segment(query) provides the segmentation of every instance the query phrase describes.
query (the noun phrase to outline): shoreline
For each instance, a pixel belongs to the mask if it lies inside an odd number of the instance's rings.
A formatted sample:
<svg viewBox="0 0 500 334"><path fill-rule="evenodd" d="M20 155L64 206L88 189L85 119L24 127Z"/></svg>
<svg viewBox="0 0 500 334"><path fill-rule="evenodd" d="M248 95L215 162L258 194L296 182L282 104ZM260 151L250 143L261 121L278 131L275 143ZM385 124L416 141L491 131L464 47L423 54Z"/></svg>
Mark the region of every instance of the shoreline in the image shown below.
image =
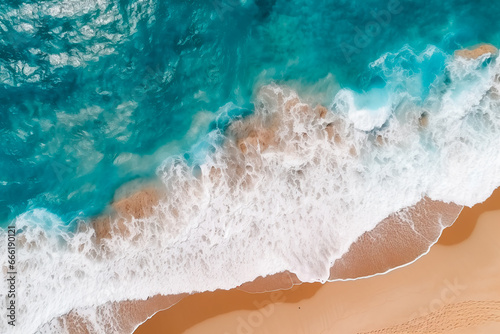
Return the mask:
<svg viewBox="0 0 500 334"><path fill-rule="evenodd" d="M426 243L415 246L419 242L418 236L411 240L404 240L398 251L394 251L395 245L392 244L385 249L376 247L377 245L386 246L384 242L372 242L371 248L363 246L358 247L357 251L345 253L341 258L337 260L330 270L330 277L327 281L354 281L364 278L369 278L388 274L396 269L405 267L415 262L429 252L431 248L437 241L442 232L442 228L437 231L425 231L425 225L423 231L430 234L424 234ZM251 157L279 145L275 133L280 123L279 115L275 115L263 126L259 127L259 118L255 115L251 115L245 121L246 125L242 126L236 123L229 130L233 135L237 148L245 155ZM286 272L279 274L257 278L253 281L239 285L236 289L255 292L286 289L301 283L295 274ZM287 113L292 113L293 109L298 107L299 117L324 119L327 114L326 109L319 105L314 107L302 105L299 99L295 98L286 102L284 108ZM141 190L130 197L117 201L113 206L118 216L134 216L135 209L130 207L143 202L142 197L146 196L146 202L151 202L148 198L148 190L145 190L145 195ZM335 120L322 130L329 140L341 145L343 140L339 134L344 125ZM114 226L109 219L100 231L96 230L97 234L104 234L107 238L113 229L119 235L128 234L126 219L118 221L118 226ZM370 239L383 239L384 224L380 221L370 233L365 232L361 238L366 234L365 243L369 243ZM457 53L456 57L471 58L476 58L486 53L492 53L493 47L480 47L463 54ZM372 264L373 268L367 269L367 262L359 259L368 258L372 253L385 254L376 258L384 259L394 257L394 253L402 258L393 258L387 263L378 263ZM386 224L387 237L391 237L395 227L407 225L401 224ZM420 128L427 128L429 121L424 114L418 121ZM212 167L209 177L217 180L220 176L221 171ZM380 135L374 139L379 146L384 146L384 138ZM421 231L413 231L406 229L398 233L407 236L408 232L419 235ZM461 209L455 206L455 216L447 220L452 224ZM350 156L357 156L358 152L352 147L348 147ZM239 177L242 172L237 167L233 172ZM252 180L244 179L244 185L252 185ZM353 270L353 264L359 263L357 270ZM138 218L149 215L139 212ZM408 244L417 249L409 251ZM345 258L345 254L359 254ZM137 209L144 210L142 203ZM357 246L355 241L350 247ZM153 202L159 203L157 197Z"/></svg>
<svg viewBox="0 0 500 334"><path fill-rule="evenodd" d="M288 271L264 277L258 277L251 282L244 283L230 290L219 290L177 295L156 295L144 300L128 300L108 303L97 308L111 310L115 315L111 326L119 325L121 331L134 332L143 324L160 312L167 311L186 298L209 293L229 292L235 290L245 293L257 294L292 290L305 284L322 284L320 283L304 283L299 280L296 275ZM112 204L114 218L109 217L94 221L97 233L96 242L101 243L105 248L107 238L111 237L110 233L128 236L127 221L132 216L140 216L149 211L151 206L159 200L159 193L155 192L154 188L145 188L129 197L119 199ZM440 217L447 217L448 225L452 224L455 220L462 208L454 204L447 204L423 199L415 208L401 210L408 216L408 212L415 214L419 212L431 213L431 218L427 215L415 220L424 223L428 218L431 224ZM432 245L436 243L443 230L426 231L434 240L432 244L428 244L424 251L420 252L413 259L411 252L404 252L404 246L401 253L407 255L400 260L404 263L392 263L387 270L371 266L371 270L379 270L380 271L356 277L332 278L327 284L334 282L354 281L386 275L396 269L405 267L413 263L428 253ZM380 229L384 230L384 225L387 230L394 232L395 225L407 226L400 221L399 212L392 215L377 225L374 230L366 232L361 239L376 239ZM85 320L73 311L59 318L69 323L69 328L85 328ZM441 211L429 209L434 205L441 205ZM365 252L377 251L368 247ZM335 264L331 269L331 275L334 275ZM363 241L354 243L351 247L357 244L363 245ZM354 261L360 261L359 257L354 256ZM440 212L449 210L447 215ZM111 222L119 222L112 226Z"/></svg>
<svg viewBox="0 0 500 334"><path fill-rule="evenodd" d="M140 242L148 246L149 240L156 239L157 245L165 247L170 238L188 238L202 256L204 243L219 246L217 255L228 253L227 239L239 247L242 233L233 232L232 239L218 232L208 242L203 228L197 231L188 224L195 218L197 222L211 222L211 216L227 218L224 224L235 222L241 216L241 211L231 209L247 203L248 223L262 222L263 230L275 225L278 219L285 217L287 223L303 223L302 213L310 214L310 222L316 222L316 234L304 238L305 244L296 244L290 239L284 248L257 238L252 247L240 248L240 258L224 257L225 262L211 271L203 256L195 259L205 266L207 276L197 277L183 271L182 261L176 260L179 252L190 253L180 246L174 249L158 248L155 253L142 253L157 262L151 273L153 279L147 290L114 290L114 297L101 298L96 307L75 308L65 315L54 319L54 323L67 321L71 328L86 328L85 310L96 310L100 318L106 311L114 314L109 324L104 317L98 319L103 329L113 325L126 333L146 315L137 307L154 308L151 304L158 303L173 307L184 296L183 291L210 291L219 287L230 288L257 276L252 282L240 285L234 289L256 292L278 290L300 284L299 276L305 281L319 281L356 282L368 277L373 279L388 275L398 268L404 268L422 258L439 238L443 228L453 223L461 209L458 205L423 199L416 205L422 187L417 185L407 191L407 195L396 199L408 178L399 178L394 188L376 182L378 177L366 178L373 181L370 188L375 197L369 197L362 180L348 188L351 175L357 180L363 149L376 151L406 144L405 138L391 142L382 129L373 133L357 132L354 125L320 105L309 105L302 102L296 93L287 88L270 85L262 89L261 102L278 104L272 112L263 107L254 114L229 126L227 139L213 163L199 167L199 173L183 162L165 167L160 173L166 189L144 188L122 198L116 194L109 211L95 219L87 226L80 224L82 241L67 240L71 247L79 247L75 254L111 261L105 267L121 261L113 262L123 249L143 249ZM414 135L419 137L435 124L424 111L417 110L404 125L415 131ZM331 187L325 186L325 174L338 181L350 207L358 210L344 214L345 205L335 206L338 193ZM278 215L271 220L265 219L276 208L264 194L281 197L284 207L300 208L285 216ZM115 272L116 287L137 287L139 282L134 267L125 266L128 270L122 278ZM277 255L272 267L261 266L256 245L265 245ZM163 274L176 273L196 284L186 285L186 280L166 281L154 276L162 266ZM300 194L301 182L311 182L315 181L310 200L305 202ZM292 183L287 179L274 183L276 174L291 171ZM267 273L286 269L296 273L284 272L259 279L259 273ZM332 217L323 210L325 201L339 217ZM316 162L309 165L307 153L312 146ZM236 270L234 263L245 263L252 271ZM245 235L253 236L253 224L246 225ZM329 229L319 245L317 232ZM131 256L126 256L129 262L141 266L141 262ZM231 280L225 280L220 274L225 267ZM169 195L176 189L185 191L179 196ZM303 225L291 226L289 236ZM152 295L147 301L129 299ZM160 291L170 292L174 295L154 295ZM122 281L130 273L135 280ZM285 170L280 169L282 161L288 162ZM225 197L219 198L220 190L226 190ZM269 173L268 166L280 166ZM344 175L346 162L352 163ZM262 211L264 215L254 216L255 211ZM343 161L327 159L340 156ZM211 202L214 198L220 201L215 206ZM106 301L131 298L120 302ZM84 254L85 247L90 247L90 252ZM405 208L386 216L401 207Z"/></svg>
<svg viewBox="0 0 500 334"><path fill-rule="evenodd" d="M392 276L396 273L404 271L412 271L413 266L423 261L428 256L432 255L434 247L455 247L453 246L446 246L447 239L453 239L458 234L462 234L462 226L457 225L475 225L476 222L467 221L468 215L472 212L477 211L479 206L483 213L491 211L491 209L500 210L500 187L492 195L488 200L471 208L465 207L460 215L452 226L444 230L439 240L430 250L427 254L414 261L411 266L407 265L400 267L398 271L393 271L372 277L369 279L356 279L348 281L343 281L329 282L322 285L319 283L304 283L294 286L287 290L278 290L281 294L277 301L273 303L274 307L281 305L285 305L302 296L315 295L328 286L334 286L339 284L359 284L363 281L370 282L374 280L383 280L387 277ZM229 295L232 297L226 297L233 303L232 307L226 307L237 311L243 302L239 302L238 299L244 300L247 299L257 300L256 304L261 303L261 299L269 301L273 292L268 292L245 295L238 294L237 289L227 291L223 291L207 292L186 297L183 303L182 309L193 308L199 309L195 304L199 303L203 305L208 304L215 304L220 310L221 306L217 300L224 299L224 295ZM175 306L173 308L159 311L142 324L136 328L134 334L145 334L154 333L154 328L160 329L161 324L165 324L166 320L175 321L183 312L174 310ZM197 321L191 319L191 324L190 328L197 326L204 322L221 317L229 318L228 314L232 311L227 311L216 316L212 315L206 319ZM171 333L179 334L184 332L175 330ZM175 315L168 316L169 312L175 313ZM252 312L260 309L253 308ZM170 323L168 324L175 327L175 324ZM285 295L286 302L282 300ZM293 298L293 294L299 295ZM198 330L193 333L201 333ZM251 314L250 310L245 313ZM257 297L252 299L252 295ZM202 303L201 300L207 300Z"/></svg>
<svg viewBox="0 0 500 334"><path fill-rule="evenodd" d="M219 290L193 293L191 294L185 294L185 296L166 308L162 308L157 311L135 327L133 332L136 333L139 327L161 312L167 311L186 298L200 294L221 293L229 293L234 290L252 294L262 294L286 291L292 291L296 288L303 285L329 284L335 282L342 282L355 281L373 278L379 276L383 276L398 269L406 267L428 254L431 249L438 241L444 230L441 230L432 244L429 245L426 250L411 261L398 265L392 266L388 269L382 272L378 272L364 276L352 278L336 278L324 283L314 282L315 283L301 282L294 274L287 271L264 277L258 277L251 282L244 283L230 290ZM448 209L453 212L458 212L455 217L448 226L452 226L459 217L458 213L462 211L464 207L459 207L453 204ZM170 298L176 296L170 296L158 295L151 298ZM367 231L365 238L370 238L371 231ZM383 225L383 221L376 226L375 230ZM142 301L130 301L133 302L144 302ZM451 216L455 215L452 212ZM384 221L390 220L390 218Z"/></svg>

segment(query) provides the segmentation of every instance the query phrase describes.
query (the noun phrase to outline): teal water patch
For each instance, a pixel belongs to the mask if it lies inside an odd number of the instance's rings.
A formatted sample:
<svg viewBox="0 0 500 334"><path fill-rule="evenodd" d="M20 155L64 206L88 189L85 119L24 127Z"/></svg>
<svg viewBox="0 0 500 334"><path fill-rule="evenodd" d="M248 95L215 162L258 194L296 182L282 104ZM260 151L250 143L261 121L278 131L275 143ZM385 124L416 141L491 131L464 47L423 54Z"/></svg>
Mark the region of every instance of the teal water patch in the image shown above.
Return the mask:
<svg viewBox="0 0 500 334"><path fill-rule="evenodd" d="M483 42L500 45L500 3L485 1L472 2L460 0L436 2L424 1L306 1L264 0L162 1L112 0L90 3L75 1L5 1L0 6L0 222L6 223L25 211L42 208L59 216L64 223L71 224L77 218L98 214L109 202L117 188L130 180L153 177L159 164L169 156L190 151L189 159L196 163L220 141L202 136L215 128L225 128L232 118L249 114L256 88L270 82L289 83L303 91L322 80L326 83L314 89L320 90L334 82L362 93L373 87L394 91L404 90L416 99L425 99L436 76L442 74L447 57L457 48ZM368 66L386 52L392 53L388 68ZM440 49L427 58L416 57L430 44ZM409 44L414 51L396 52ZM410 76L416 85L401 84Z"/></svg>

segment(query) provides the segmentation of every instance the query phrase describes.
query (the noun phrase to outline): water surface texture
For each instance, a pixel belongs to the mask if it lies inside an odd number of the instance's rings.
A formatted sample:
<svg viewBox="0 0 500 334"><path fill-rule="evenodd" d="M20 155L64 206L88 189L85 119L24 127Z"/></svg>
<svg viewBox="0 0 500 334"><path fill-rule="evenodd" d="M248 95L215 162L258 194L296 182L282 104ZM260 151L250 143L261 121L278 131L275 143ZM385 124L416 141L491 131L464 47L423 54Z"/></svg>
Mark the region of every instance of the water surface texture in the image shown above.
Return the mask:
<svg viewBox="0 0 500 334"><path fill-rule="evenodd" d="M207 125L221 107L233 102L233 107L252 109L252 95L256 88L271 81L292 83L320 95L328 101L333 98L331 88L337 84L362 90L374 84L383 85L392 79L368 68L368 64L386 52L394 52L406 45L419 52L432 43L448 54L461 46L498 40L500 4L494 2L446 1L437 3L428 1L249 1L225 0L203 1L66 1L6 1L1 5L0 88L1 163L0 170L2 190L0 219L5 223L24 211L40 207L46 208L69 222L76 217L95 214L102 210L118 186L131 179L151 176L163 158L187 150L208 129ZM415 70L415 58L408 54L401 65L403 69L421 71L423 91L443 69L444 58L437 58ZM186 136L198 114L204 115L196 125L201 128ZM158 152L159 148L175 141L171 146Z"/></svg>

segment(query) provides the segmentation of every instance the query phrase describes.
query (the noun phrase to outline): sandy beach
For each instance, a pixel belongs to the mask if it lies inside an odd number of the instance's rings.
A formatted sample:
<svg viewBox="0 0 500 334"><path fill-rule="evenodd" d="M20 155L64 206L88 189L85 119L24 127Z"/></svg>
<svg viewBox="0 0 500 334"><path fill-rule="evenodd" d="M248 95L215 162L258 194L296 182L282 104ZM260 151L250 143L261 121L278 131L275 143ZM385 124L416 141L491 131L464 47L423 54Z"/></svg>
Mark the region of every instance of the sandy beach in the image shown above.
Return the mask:
<svg viewBox="0 0 500 334"><path fill-rule="evenodd" d="M496 237L500 234L500 193L498 189L487 201L470 208L465 208L453 226L445 230L437 244L433 246L430 252L412 264L386 274L365 279L321 284L303 284L295 286L289 290L254 294L236 290L196 294L186 297L170 309L158 313L136 330L136 334L157 333L325 333L491 333L500 330L500 251Z"/></svg>

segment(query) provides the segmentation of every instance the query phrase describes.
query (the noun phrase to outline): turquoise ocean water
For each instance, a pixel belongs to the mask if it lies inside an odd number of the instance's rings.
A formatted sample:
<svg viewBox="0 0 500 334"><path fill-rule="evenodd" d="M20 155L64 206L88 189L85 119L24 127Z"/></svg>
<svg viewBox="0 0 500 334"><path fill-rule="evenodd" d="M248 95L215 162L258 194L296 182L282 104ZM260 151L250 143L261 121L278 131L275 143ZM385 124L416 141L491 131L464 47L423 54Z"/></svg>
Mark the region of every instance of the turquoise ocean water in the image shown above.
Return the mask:
<svg viewBox="0 0 500 334"><path fill-rule="evenodd" d="M60 217L68 226L78 217L92 216L103 210L119 186L133 179L153 177L159 164L170 155L185 153L210 130L228 122L213 122L223 106L232 118L252 112L254 91L261 86L272 82L285 83L328 104L339 87L348 87L360 92L376 87L396 87L402 76L421 74L420 87L413 87L413 94L423 100L436 76L443 75L445 58L459 48L485 42L500 45L500 3L493 1L281 1L245 0L169 1L20 1L8 0L0 5L0 218L3 226L23 212L37 208L44 208ZM386 52L399 52L405 45L415 52L401 51L390 63L390 72L367 66ZM429 45L434 45L442 52L423 62L415 58ZM205 115L196 132L186 135L200 111Z"/></svg>

